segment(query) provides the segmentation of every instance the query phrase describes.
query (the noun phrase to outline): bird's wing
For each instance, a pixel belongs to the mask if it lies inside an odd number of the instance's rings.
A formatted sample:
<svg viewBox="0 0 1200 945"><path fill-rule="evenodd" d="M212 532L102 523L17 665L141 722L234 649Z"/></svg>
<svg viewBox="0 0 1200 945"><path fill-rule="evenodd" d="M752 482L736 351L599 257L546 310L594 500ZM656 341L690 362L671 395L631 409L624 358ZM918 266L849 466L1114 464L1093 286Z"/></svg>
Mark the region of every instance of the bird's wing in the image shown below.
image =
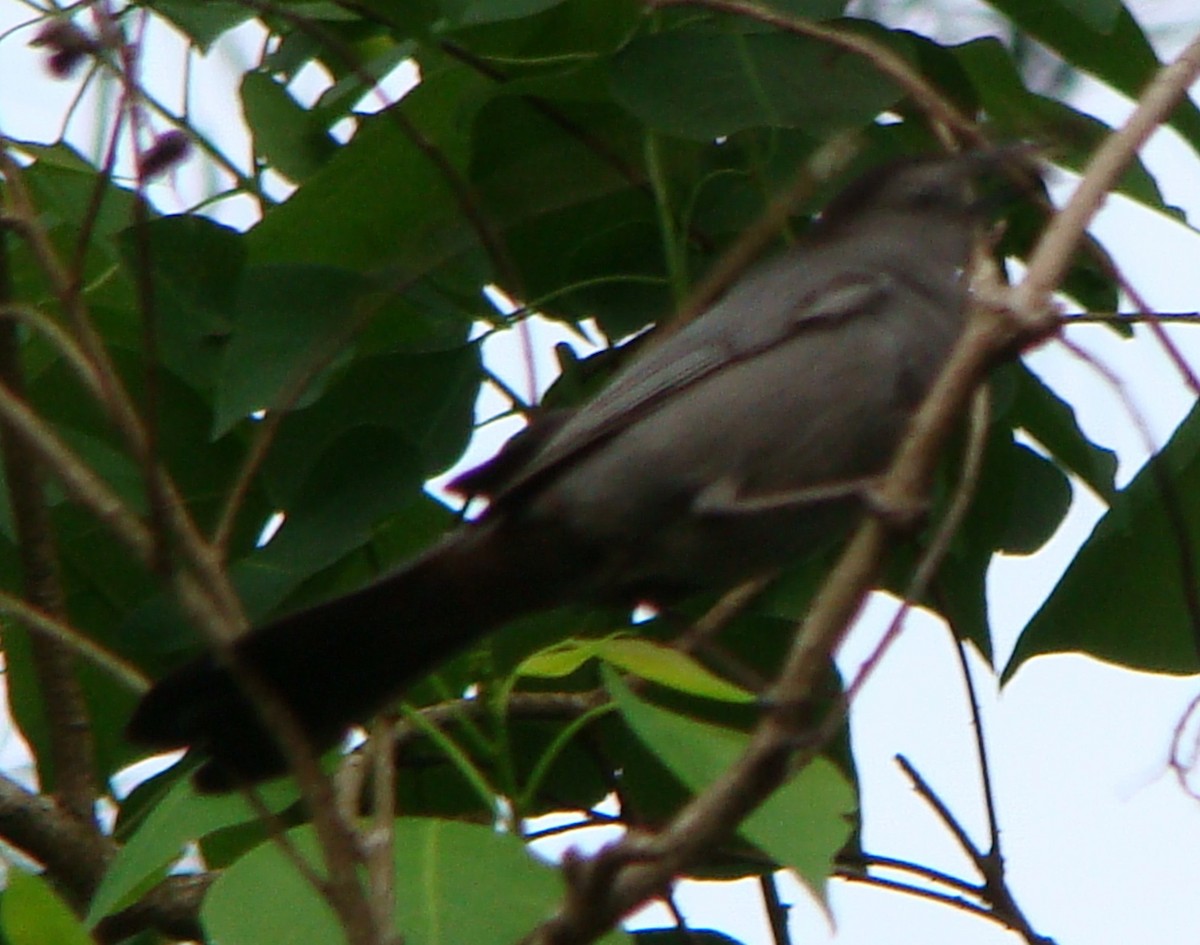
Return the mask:
<svg viewBox="0 0 1200 945"><path fill-rule="evenodd" d="M695 321L646 354L555 431L527 461L514 470L494 496L497 501L520 492L534 482L631 425L664 402L716 372L764 352L802 332L870 310L888 291L893 279L882 270L846 269L833 279L813 280L796 271L807 262L787 253L754 273Z"/></svg>

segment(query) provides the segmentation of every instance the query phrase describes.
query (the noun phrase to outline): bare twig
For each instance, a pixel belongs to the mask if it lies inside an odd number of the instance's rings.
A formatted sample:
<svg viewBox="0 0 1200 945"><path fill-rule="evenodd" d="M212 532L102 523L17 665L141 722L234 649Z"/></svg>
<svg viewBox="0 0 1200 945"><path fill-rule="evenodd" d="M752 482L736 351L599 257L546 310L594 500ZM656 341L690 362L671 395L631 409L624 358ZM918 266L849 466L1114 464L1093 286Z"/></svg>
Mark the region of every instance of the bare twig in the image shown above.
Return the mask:
<svg viewBox="0 0 1200 945"><path fill-rule="evenodd" d="M792 941L788 925L788 908L780 899L777 879L775 873L767 873L758 876L758 882L772 934L773 945L791 945Z"/></svg>
<svg viewBox="0 0 1200 945"><path fill-rule="evenodd" d="M1140 98L1136 109L1120 130L1107 138L1088 163L1078 187L1067 204L1052 220L1041 238L1013 300L1014 308L1023 312L1041 304L1060 283L1069 265L1075 247L1088 224L1124 171L1150 136L1170 115L1200 74L1200 38L1196 38L1174 62L1162 69Z"/></svg>
<svg viewBox="0 0 1200 945"><path fill-rule="evenodd" d="M967 657L966 644L959 633L951 626L951 633L958 657L961 673L970 703L980 780L983 791L989 836L989 855L1003 872L1003 859L999 827L991 771L984 732L983 719L978 695Z"/></svg>
<svg viewBox="0 0 1200 945"><path fill-rule="evenodd" d="M5 148L0 147L0 172L6 181L5 196L10 217L54 288L55 293L71 320L77 343L93 367L104 395L100 401L114 426L125 438L136 461L145 469L152 455L146 432L136 410L87 311L73 288L74 281L40 223L40 216L25 185L22 170ZM155 474L164 497L166 515L178 547L196 575L191 596L201 595L211 602L197 607L194 599L186 601L189 611L203 617L202 625L210 633L227 636L246 622L239 601L215 554L198 532L175 485L162 467L154 462ZM145 536L150 541L140 558L148 567L155 563L153 537L148 531ZM43 457L49 473L59 478L67 473L57 467L53 458ZM101 515L107 525L113 523Z"/></svg>
<svg viewBox="0 0 1200 945"><path fill-rule="evenodd" d="M399 717L393 711L380 714L372 723L370 744L373 814L369 833L364 841L366 862L369 875L371 905L374 910L376 927L387 931L393 927L396 907L394 826L396 814L396 771L393 732Z"/></svg>
<svg viewBox="0 0 1200 945"><path fill-rule="evenodd" d="M91 724L82 688L76 673L72 652L54 637L34 632L31 639L33 665L41 695L41 707L47 721L50 757L37 759L43 778L51 779L65 807L84 824L98 830L94 815L97 792ZM5 480L23 574L25 595L34 607L60 619L65 616L66 608L57 550L44 487L44 470L26 441L8 424L1 424L0 437ZM0 318L0 382L23 398L25 381L16 325L10 318ZM0 308L12 303L12 293L5 228L0 225Z"/></svg>
<svg viewBox="0 0 1200 945"><path fill-rule="evenodd" d="M132 692L140 693L149 688L149 680L139 669L103 647L70 625L15 596L0 591L0 614L6 614L18 620L35 636L53 640L61 647L84 659L105 672Z"/></svg>
<svg viewBox="0 0 1200 945"><path fill-rule="evenodd" d="M917 792L930 806L983 878L983 885L977 890L987 907L984 914L989 918L1004 925L1023 937L1031 945L1050 945L1051 941L1034 930L1012 895L1005 878L1004 865L997 846L986 852L980 851L970 839L965 830L941 799L904 756L897 754L896 759ZM989 823L989 830L995 826Z"/></svg>

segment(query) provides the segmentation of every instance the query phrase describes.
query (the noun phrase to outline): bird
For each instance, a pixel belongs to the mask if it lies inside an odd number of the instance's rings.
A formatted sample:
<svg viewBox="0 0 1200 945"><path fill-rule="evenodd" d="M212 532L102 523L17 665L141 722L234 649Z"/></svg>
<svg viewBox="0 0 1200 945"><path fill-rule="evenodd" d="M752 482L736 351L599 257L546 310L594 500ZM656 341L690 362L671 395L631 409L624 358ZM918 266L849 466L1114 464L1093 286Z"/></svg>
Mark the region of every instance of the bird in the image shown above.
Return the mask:
<svg viewBox="0 0 1200 945"><path fill-rule="evenodd" d="M532 425L491 460L451 484L488 502L481 516L461 523L417 558L358 590L268 622L236 640L232 656L277 695L317 750L326 750L451 656L518 617L572 603L667 604L696 593L720 591L779 568L846 531L867 504L864 484L885 471L905 430L965 326L972 235L988 213L978 185L1003 171L1011 155L1001 148L956 154L909 156L870 169L829 202L803 237L749 270L696 318L642 352L588 402ZM286 759L250 697L220 659L208 652L161 678L137 704L126 731L132 741L159 750L189 747L204 760L194 777L200 791L222 791L286 773Z"/></svg>

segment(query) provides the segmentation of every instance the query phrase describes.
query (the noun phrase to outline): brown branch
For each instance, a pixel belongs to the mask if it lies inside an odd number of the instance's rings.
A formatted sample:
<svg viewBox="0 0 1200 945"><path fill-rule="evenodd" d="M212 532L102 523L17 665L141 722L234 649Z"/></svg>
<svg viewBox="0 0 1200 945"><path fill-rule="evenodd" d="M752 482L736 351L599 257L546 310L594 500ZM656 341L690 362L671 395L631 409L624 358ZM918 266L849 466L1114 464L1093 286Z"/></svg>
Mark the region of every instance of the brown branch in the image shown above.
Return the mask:
<svg viewBox="0 0 1200 945"><path fill-rule="evenodd" d="M1061 282L1077 245L1089 222L1146 141L1168 118L1200 74L1200 38L1196 38L1174 62L1162 68L1141 97L1134 112L1119 131L1108 137L1088 162L1078 187L1065 207L1054 216L1041 239L1012 303L1016 311L1026 311L1049 295Z"/></svg>
<svg viewBox="0 0 1200 945"><path fill-rule="evenodd" d="M0 775L0 837L43 865L49 878L79 914L83 914L117 850L115 842L84 825L52 799L29 791L7 777ZM116 943L140 930L155 929L179 939L199 939L199 909L203 893L215 878L213 874L169 877L136 904L102 921L96 930L99 941Z"/></svg>
<svg viewBox="0 0 1200 945"><path fill-rule="evenodd" d="M22 169L4 147L0 147L0 174L5 178L5 197L11 225L24 238L40 268L48 278L59 301L70 318L78 346L92 366L102 395L99 402L116 430L124 437L136 462L144 468L153 468L156 486L164 497L165 511L179 550L195 576L184 606L204 619L200 625L212 633L228 635L246 622L239 601L212 548L206 543L188 514L184 500L164 468L153 460L153 451L140 418L83 303L73 289L72 278L40 223L40 216L25 185ZM49 472L60 478L74 472L59 469L51 458L42 457ZM148 566L154 565L154 554L140 558ZM210 599L207 605L197 602L197 595ZM153 543L153 537L148 531L145 536ZM107 525L114 523L101 515Z"/></svg>
<svg viewBox="0 0 1200 945"><path fill-rule="evenodd" d="M368 835L364 838L365 858L369 875L370 892L369 897L378 929L389 929L393 927L396 907L395 866L396 771L392 732L398 719L396 711L383 712L373 720L368 745L370 760L372 803L373 810Z"/></svg>
<svg viewBox="0 0 1200 945"><path fill-rule="evenodd" d="M94 936L103 945L116 945L144 931L153 930L174 940L185 941L203 941L205 936L199 921L199 914L204 895L217 877L212 873L170 876L135 904L100 921L94 929Z"/></svg>
<svg viewBox="0 0 1200 945"><path fill-rule="evenodd" d="M29 791L4 775L0 775L0 836L44 865L50 877L75 910L82 912L86 907L116 849L115 844L68 811L52 798Z"/></svg>
<svg viewBox="0 0 1200 945"><path fill-rule="evenodd" d="M973 397L966 449L953 496L932 538L926 546L905 591L902 604L877 644L862 664L856 676L846 690L842 708L851 704L901 632L912 604L924 600L957 531L968 512L977 486L981 469L991 411L990 396L986 388L981 388ZM831 712L822 725L822 738L832 738L843 720L844 712Z"/></svg>
<svg viewBox="0 0 1200 945"><path fill-rule="evenodd" d="M20 621L29 632L45 639L52 640L62 648L84 659L103 671L132 692L140 693L149 688L149 681L141 670L104 648L72 626L54 617L16 596L0 591L0 614L6 614Z"/></svg>
<svg viewBox="0 0 1200 945"><path fill-rule="evenodd" d="M33 664L49 738L49 758L37 758L42 778L52 782L65 808L86 825L97 830L94 813L97 792L94 751L90 719L71 651L52 637L33 632L30 640ZM0 424L0 445L8 497L22 570L25 596L33 606L56 618L63 618L67 610L53 528L45 496L43 468L24 440L7 424ZM25 382L17 327L11 318L0 318L0 382L23 398ZM8 257L6 228L0 225L0 309L12 302L12 288Z"/></svg>

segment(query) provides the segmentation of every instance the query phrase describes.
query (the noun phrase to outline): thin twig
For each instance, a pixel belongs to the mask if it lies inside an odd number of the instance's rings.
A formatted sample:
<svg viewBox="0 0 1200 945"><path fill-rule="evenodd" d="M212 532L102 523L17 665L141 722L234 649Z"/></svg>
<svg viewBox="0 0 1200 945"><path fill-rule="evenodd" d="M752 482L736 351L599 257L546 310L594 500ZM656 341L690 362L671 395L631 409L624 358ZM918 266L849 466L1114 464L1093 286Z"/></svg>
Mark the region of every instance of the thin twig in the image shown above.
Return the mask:
<svg viewBox="0 0 1200 945"><path fill-rule="evenodd" d="M1200 38L1196 38L1173 62L1162 68L1140 98L1136 109L1119 131L1109 136L1093 155L1084 170L1082 179L1069 201L1053 218L1041 237L1012 303L1017 311L1032 311L1044 301L1061 282L1073 256L1073 252L1090 221L1122 174L1151 135L1165 122L1200 74Z"/></svg>
<svg viewBox="0 0 1200 945"><path fill-rule="evenodd" d="M144 467L151 454L145 431L131 399L116 371L102 338L96 330L84 305L73 289L73 279L40 223L40 216L25 185L22 170L5 148L0 147L0 173L6 181L5 195L9 212L71 319L77 342L99 376L101 388L107 393L100 402L114 426L126 440L135 460ZM239 600L217 558L197 530L175 485L162 467L155 464L155 475L160 483L169 522L178 547L198 578L194 589L212 600L211 606L200 608L196 613L209 615L201 625L210 633L227 635L245 623ZM48 458L48 471L57 476L62 474ZM151 555L141 559L151 566L155 558Z"/></svg>
<svg viewBox="0 0 1200 945"><path fill-rule="evenodd" d="M903 602L882 637L860 667L843 700L844 705L851 704L901 632L907 615L913 603L923 600L968 511L978 485L990 416L990 396L984 388L973 397L967 444L961 469L951 501L932 539L925 549L903 596ZM826 737L831 737L835 726L841 725L841 713L834 712L824 723L823 730Z"/></svg>
<svg viewBox="0 0 1200 945"><path fill-rule="evenodd" d="M48 756L37 758L42 778L51 779L64 805L80 822L98 830L94 808L98 794L93 739L90 716L71 650L52 636L34 632L30 641L33 667L41 697L41 710L47 720ZM25 597L34 607L62 621L66 614L66 594L63 586L59 558L45 488L45 471L25 439L8 424L0 424L0 451L3 457L4 477L21 566ZM11 318L0 318L0 383L23 399L26 387L17 325ZM0 309L12 301L12 285L9 265L7 228L0 224Z"/></svg>
<svg viewBox="0 0 1200 945"><path fill-rule="evenodd" d="M910 780L914 789L931 808L947 830L955 839L961 849L978 869L983 856L967 834L965 829L952 814L947 806L904 755L898 753L894 759Z"/></svg>
<svg viewBox="0 0 1200 945"><path fill-rule="evenodd" d="M986 745L981 707L976 687L967 656L966 643L952 625L950 629L959 662L961 674L966 688L971 711L981 785L983 790L989 837L988 855L1002 867L1003 861L999 826L989 759Z"/></svg>
<svg viewBox="0 0 1200 945"><path fill-rule="evenodd" d="M903 755L897 755L896 759L918 793L934 811L983 879L979 894L987 905L986 915L1022 936L1031 945L1046 945L1051 941L1034 930L1013 896L1006 879L1003 862L997 845L987 852L981 851L970 839L965 830L942 800Z"/></svg>
<svg viewBox="0 0 1200 945"><path fill-rule="evenodd" d="M759 875L758 880L760 892L771 929L773 945L791 945L792 941L788 925L788 907L780 900L777 878L775 872Z"/></svg>
<svg viewBox="0 0 1200 945"><path fill-rule="evenodd" d="M8 615L20 621L32 634L56 641L60 645L103 671L131 692L141 694L149 688L150 681L140 669L105 648L72 626L17 597L0 591L0 613Z"/></svg>
<svg viewBox="0 0 1200 945"><path fill-rule="evenodd" d="M385 712L376 717L371 726L370 744L373 814L369 835L365 840L367 869L369 876L371 906L374 910L376 927L384 931L394 926L396 905L395 872L396 769L394 740L392 734L399 716L394 712Z"/></svg>

